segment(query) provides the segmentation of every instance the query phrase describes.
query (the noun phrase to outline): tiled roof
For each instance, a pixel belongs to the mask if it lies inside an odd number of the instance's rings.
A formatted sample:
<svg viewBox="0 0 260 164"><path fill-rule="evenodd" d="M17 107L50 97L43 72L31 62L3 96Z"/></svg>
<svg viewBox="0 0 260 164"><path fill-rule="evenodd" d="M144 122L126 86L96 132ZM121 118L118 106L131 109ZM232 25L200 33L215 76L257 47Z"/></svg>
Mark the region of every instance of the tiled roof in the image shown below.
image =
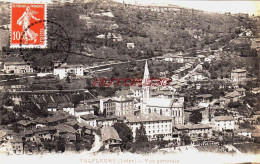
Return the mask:
<svg viewBox="0 0 260 164"><path fill-rule="evenodd" d="M147 115L133 116L135 115L127 115L125 116L128 121L128 122L132 123L130 122L145 122L160 121L170 121L172 120L171 117L167 116L163 116L159 115L156 113L151 113Z"/></svg>
<svg viewBox="0 0 260 164"><path fill-rule="evenodd" d="M217 116L213 118L215 119L213 120L218 121L232 121L235 119L231 116Z"/></svg>
<svg viewBox="0 0 260 164"><path fill-rule="evenodd" d="M97 119L97 116L93 114L85 114L87 115L82 115L79 117L85 120L90 120Z"/></svg>
<svg viewBox="0 0 260 164"><path fill-rule="evenodd" d="M106 117L98 117L97 120L98 121L113 120L118 119L118 117L116 116L110 116Z"/></svg>
<svg viewBox="0 0 260 164"><path fill-rule="evenodd" d="M200 110L204 110L206 108L201 106L195 106L197 107L192 107L184 109L184 111L190 112L193 111Z"/></svg>
<svg viewBox="0 0 260 164"><path fill-rule="evenodd" d="M88 111L94 110L91 106L87 105L82 105L75 108L76 113L77 112Z"/></svg>
<svg viewBox="0 0 260 164"><path fill-rule="evenodd" d="M60 124L56 126L56 129L61 133L76 133L76 130L71 126L64 124Z"/></svg>
<svg viewBox="0 0 260 164"><path fill-rule="evenodd" d="M227 93L225 97L230 98L232 98L240 96L240 93L238 91L234 91L234 92Z"/></svg>
<svg viewBox="0 0 260 164"><path fill-rule="evenodd" d="M191 125L178 125L174 126L177 128L175 129L184 130L191 130L202 129L206 129L213 128L209 125L205 124L195 124Z"/></svg>
<svg viewBox="0 0 260 164"><path fill-rule="evenodd" d="M47 107L50 108L57 108L58 106L58 104L56 103L48 103Z"/></svg>
<svg viewBox="0 0 260 164"><path fill-rule="evenodd" d="M113 127L109 126L105 126L103 127L102 127L101 131L101 135L102 141L107 141L105 140L113 139L117 140L122 141L117 132Z"/></svg>
<svg viewBox="0 0 260 164"><path fill-rule="evenodd" d="M243 73L247 71L244 69L236 69L231 72L238 73Z"/></svg>
<svg viewBox="0 0 260 164"><path fill-rule="evenodd" d="M196 97L201 98L209 98L213 96L210 94L199 94L201 95L196 95Z"/></svg>
<svg viewBox="0 0 260 164"><path fill-rule="evenodd" d="M56 115L44 118L39 118L35 119L35 122L41 123L45 124L43 123L47 123L63 120L65 119L69 116L66 115L58 114Z"/></svg>
<svg viewBox="0 0 260 164"><path fill-rule="evenodd" d="M35 124L35 122L34 121L24 120L19 120L21 121L16 122L21 125L26 126L30 124Z"/></svg>
<svg viewBox="0 0 260 164"><path fill-rule="evenodd" d="M243 88L237 88L236 90L239 92L242 92L247 91Z"/></svg>
<svg viewBox="0 0 260 164"><path fill-rule="evenodd" d="M51 127L43 127L37 128L33 128L32 131L36 133L39 132L49 131L53 131L58 130L54 127L50 126Z"/></svg>
<svg viewBox="0 0 260 164"><path fill-rule="evenodd" d="M172 99L167 99L155 98L151 98L147 100L147 106L156 106L165 107L169 108L167 107L172 107L172 106L174 102Z"/></svg>

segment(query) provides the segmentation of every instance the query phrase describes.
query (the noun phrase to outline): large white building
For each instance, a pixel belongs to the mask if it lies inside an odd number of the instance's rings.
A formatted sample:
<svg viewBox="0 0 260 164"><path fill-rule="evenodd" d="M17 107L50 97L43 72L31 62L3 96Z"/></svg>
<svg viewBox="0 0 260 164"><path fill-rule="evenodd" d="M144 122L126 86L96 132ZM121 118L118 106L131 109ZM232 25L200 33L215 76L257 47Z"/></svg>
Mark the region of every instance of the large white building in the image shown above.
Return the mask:
<svg viewBox="0 0 260 164"><path fill-rule="evenodd" d="M60 79L62 79L68 76L69 75L83 76L84 74L84 69L83 65L69 65L65 64L57 68L54 68L54 75L58 75Z"/></svg>
<svg viewBox="0 0 260 164"><path fill-rule="evenodd" d="M159 115L156 113L151 113L147 115L143 115L137 116L132 115L126 116L127 125L131 128L133 135L134 139L136 136L136 131L138 127L139 129L142 123L144 127L145 128L146 134L149 140L157 139L157 136L163 136L164 139L171 139L172 137L172 121L171 117L167 116L163 116Z"/></svg>

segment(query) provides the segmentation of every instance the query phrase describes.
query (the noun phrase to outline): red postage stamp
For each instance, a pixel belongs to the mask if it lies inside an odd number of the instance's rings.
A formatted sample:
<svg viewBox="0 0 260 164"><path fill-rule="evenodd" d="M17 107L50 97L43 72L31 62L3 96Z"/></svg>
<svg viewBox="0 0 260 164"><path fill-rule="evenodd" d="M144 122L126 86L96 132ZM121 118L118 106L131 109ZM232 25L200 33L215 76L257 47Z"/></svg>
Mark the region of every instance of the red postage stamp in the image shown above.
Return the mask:
<svg viewBox="0 0 260 164"><path fill-rule="evenodd" d="M46 22L47 24L46 17L46 4L19 4L13 3L11 6L11 28L10 47L13 48L46 48L47 44L47 37Z"/></svg>

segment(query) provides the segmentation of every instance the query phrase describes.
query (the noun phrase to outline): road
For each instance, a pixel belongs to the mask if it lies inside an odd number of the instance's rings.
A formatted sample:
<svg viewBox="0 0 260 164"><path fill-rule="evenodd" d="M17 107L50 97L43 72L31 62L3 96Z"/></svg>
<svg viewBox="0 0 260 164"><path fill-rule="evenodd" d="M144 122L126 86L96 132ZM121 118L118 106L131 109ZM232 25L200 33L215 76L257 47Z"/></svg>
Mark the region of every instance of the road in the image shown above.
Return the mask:
<svg viewBox="0 0 260 164"><path fill-rule="evenodd" d="M95 137L95 140L90 151L87 153L94 153L99 151L99 150L103 145L102 140L101 142L101 137L97 134L94 132L93 133Z"/></svg>

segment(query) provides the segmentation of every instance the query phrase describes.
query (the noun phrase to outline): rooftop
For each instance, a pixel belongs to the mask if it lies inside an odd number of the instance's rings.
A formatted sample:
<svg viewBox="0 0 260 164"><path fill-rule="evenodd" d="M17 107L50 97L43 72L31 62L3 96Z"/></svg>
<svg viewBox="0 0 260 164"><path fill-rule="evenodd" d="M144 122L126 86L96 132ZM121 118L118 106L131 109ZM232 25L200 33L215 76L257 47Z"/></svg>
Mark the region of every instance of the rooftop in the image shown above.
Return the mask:
<svg viewBox="0 0 260 164"><path fill-rule="evenodd" d="M81 115L80 117L85 120L92 120L97 118L97 116L93 114L88 114L84 115Z"/></svg>
<svg viewBox="0 0 260 164"><path fill-rule="evenodd" d="M232 121L235 119L231 116L217 116L213 119L216 121Z"/></svg>
<svg viewBox="0 0 260 164"><path fill-rule="evenodd" d="M59 130L60 133L76 133L76 130L71 126L64 124L60 124L56 126L57 130Z"/></svg>
<svg viewBox="0 0 260 164"><path fill-rule="evenodd" d="M213 128L209 125L205 124L195 124L191 125L178 125L174 126L177 128L175 129L184 130L191 130L202 129L206 129Z"/></svg>
<svg viewBox="0 0 260 164"><path fill-rule="evenodd" d="M232 98L240 96L240 93L237 91L232 91L234 92L227 93L225 97L228 98Z"/></svg>
<svg viewBox="0 0 260 164"><path fill-rule="evenodd" d="M101 131L101 135L102 141L107 141L105 140L113 139L117 140L122 141L117 132L113 127L109 126L105 126L103 127L102 127Z"/></svg>
<svg viewBox="0 0 260 164"><path fill-rule="evenodd" d="M77 107L76 106L75 111L77 112L90 111L95 109L91 107L93 106L85 105L81 105Z"/></svg>
<svg viewBox="0 0 260 164"><path fill-rule="evenodd" d="M127 120L131 123L132 122L145 122L160 121L170 121L172 120L171 117L167 116L163 116L159 115L156 113L151 113L147 115L133 116L135 115L127 115L125 116Z"/></svg>
<svg viewBox="0 0 260 164"><path fill-rule="evenodd" d="M247 71L244 69L236 69L231 72L233 73L245 73Z"/></svg>

